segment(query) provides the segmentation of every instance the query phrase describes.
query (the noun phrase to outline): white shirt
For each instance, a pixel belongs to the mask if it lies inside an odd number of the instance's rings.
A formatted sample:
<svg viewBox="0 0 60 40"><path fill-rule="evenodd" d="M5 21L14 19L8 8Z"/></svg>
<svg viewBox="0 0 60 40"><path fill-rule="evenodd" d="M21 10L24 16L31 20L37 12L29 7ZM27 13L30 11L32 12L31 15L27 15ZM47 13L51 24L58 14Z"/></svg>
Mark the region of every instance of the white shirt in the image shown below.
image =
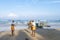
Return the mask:
<svg viewBox="0 0 60 40"><path fill-rule="evenodd" d="M31 23L33 24L31 25L36 26L36 23L34 22Z"/></svg>

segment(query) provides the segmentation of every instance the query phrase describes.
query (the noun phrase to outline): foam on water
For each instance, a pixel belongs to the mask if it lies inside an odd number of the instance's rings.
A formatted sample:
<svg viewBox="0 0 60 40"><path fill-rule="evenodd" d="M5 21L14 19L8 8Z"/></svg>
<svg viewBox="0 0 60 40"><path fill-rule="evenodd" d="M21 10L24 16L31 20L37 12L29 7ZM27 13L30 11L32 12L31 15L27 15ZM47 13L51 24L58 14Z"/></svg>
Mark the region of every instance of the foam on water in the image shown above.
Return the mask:
<svg viewBox="0 0 60 40"><path fill-rule="evenodd" d="M7 23L1 22L0 23L0 31L10 31L11 22L5 22ZM50 27L42 27L45 29L53 29L60 28L60 22L56 23L58 22L51 23L53 22L49 22L48 25L52 26ZM16 24L15 29L18 30L16 29L20 30L18 29L24 29L29 27L25 25L27 22L24 24L24 22L18 22L18 24ZM23 23L23 24L22 25L22 23Z"/></svg>
<svg viewBox="0 0 60 40"><path fill-rule="evenodd" d="M11 30L11 26L6 27L8 26L4 27L0 27L0 31L10 31ZM25 29L29 26L15 26L15 30Z"/></svg>

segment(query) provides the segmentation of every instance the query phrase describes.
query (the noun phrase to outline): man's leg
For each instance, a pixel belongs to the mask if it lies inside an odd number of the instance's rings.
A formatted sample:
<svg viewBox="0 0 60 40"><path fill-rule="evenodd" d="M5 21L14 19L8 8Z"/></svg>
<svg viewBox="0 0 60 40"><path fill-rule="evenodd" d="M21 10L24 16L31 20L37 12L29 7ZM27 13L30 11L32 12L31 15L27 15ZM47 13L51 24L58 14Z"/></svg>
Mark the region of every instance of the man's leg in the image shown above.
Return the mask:
<svg viewBox="0 0 60 40"><path fill-rule="evenodd" d="M34 38L35 36L35 29L34 31Z"/></svg>
<svg viewBox="0 0 60 40"><path fill-rule="evenodd" d="M33 29L32 31L32 37L33 35Z"/></svg>
<svg viewBox="0 0 60 40"><path fill-rule="evenodd" d="M12 30L12 37L14 34L14 30Z"/></svg>

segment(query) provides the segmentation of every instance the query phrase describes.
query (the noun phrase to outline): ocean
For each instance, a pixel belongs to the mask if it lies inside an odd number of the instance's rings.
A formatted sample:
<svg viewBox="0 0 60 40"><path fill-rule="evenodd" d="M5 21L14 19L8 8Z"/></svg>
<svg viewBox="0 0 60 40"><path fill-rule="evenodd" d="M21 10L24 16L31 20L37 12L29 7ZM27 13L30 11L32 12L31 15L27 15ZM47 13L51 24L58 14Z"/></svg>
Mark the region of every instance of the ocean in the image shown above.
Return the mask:
<svg viewBox="0 0 60 40"><path fill-rule="evenodd" d="M15 30L25 29L28 28L27 23L29 21L25 20L19 20L15 21ZM0 31L10 31L11 23L12 23L11 20L7 20L9 21L0 21ZM42 28L49 29L53 29L60 28L60 22L55 22L57 21L53 22L48 22L48 25L52 26L50 27L44 27Z"/></svg>
<svg viewBox="0 0 60 40"><path fill-rule="evenodd" d="M10 31L11 30L11 26L12 22L10 21L0 21L0 31ZM15 23L15 30L25 29L28 28L27 24L21 21L15 21L14 25Z"/></svg>

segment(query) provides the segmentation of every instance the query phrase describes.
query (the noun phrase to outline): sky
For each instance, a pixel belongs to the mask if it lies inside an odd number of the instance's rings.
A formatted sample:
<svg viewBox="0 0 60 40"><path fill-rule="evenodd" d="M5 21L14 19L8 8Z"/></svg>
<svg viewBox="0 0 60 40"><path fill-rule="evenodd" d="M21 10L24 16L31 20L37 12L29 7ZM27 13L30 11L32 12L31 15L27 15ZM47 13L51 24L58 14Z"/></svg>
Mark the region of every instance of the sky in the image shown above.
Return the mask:
<svg viewBox="0 0 60 40"><path fill-rule="evenodd" d="M28 19L43 19L48 20L55 19L53 20L57 19L60 19L60 0L0 0L0 19L25 19L23 20Z"/></svg>

